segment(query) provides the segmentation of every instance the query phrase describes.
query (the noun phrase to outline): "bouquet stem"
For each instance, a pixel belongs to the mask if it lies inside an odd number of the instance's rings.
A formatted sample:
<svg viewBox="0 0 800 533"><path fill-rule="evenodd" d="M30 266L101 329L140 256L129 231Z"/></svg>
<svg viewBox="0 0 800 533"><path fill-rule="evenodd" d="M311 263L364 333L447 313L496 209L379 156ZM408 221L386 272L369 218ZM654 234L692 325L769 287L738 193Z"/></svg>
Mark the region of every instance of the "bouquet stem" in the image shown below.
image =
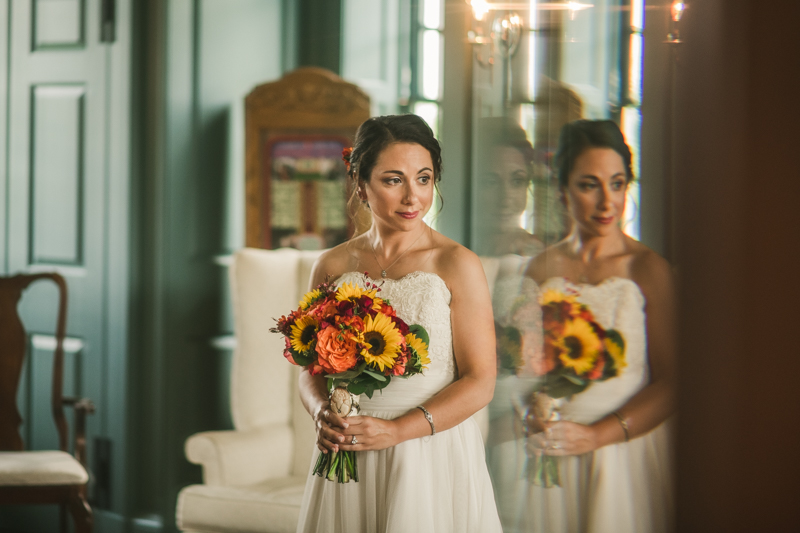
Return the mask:
<svg viewBox="0 0 800 533"><path fill-rule="evenodd" d="M326 454L321 452L318 457L313 473L330 481L336 481L340 483L348 483L351 479L357 482L359 482L356 456L355 452L349 451L342 451L338 452L330 452Z"/></svg>
<svg viewBox="0 0 800 533"><path fill-rule="evenodd" d="M559 421L561 419L560 410L568 399L563 397L555 398L549 395L546 389L534 392L530 399L530 407L525 414L523 420L527 435L535 434L542 435L545 428L545 424ZM527 462L526 469L527 478L530 483L546 488L560 486L559 457L547 455L543 449L530 455Z"/></svg>
<svg viewBox="0 0 800 533"><path fill-rule="evenodd" d="M528 460L527 469L527 476L529 483L546 488L550 488L556 486L560 486L559 463L558 465L559 458L543 454L531 456Z"/></svg>
<svg viewBox="0 0 800 533"><path fill-rule="evenodd" d="M358 483L358 473L356 451L331 451L327 453L320 452L313 473L328 480L347 484L351 479ZM358 397L347 390L347 385L344 381L330 391L330 409L338 415L343 417L356 415L359 411Z"/></svg>

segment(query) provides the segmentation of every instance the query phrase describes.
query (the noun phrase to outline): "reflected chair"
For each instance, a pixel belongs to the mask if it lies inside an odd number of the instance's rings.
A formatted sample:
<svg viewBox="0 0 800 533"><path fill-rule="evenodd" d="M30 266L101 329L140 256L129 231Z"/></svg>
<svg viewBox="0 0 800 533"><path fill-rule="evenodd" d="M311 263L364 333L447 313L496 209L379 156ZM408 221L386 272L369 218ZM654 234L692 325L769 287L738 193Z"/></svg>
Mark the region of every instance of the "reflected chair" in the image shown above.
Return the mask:
<svg viewBox="0 0 800 533"><path fill-rule="evenodd" d="M94 412L94 406L90 399L63 397L64 340L66 332L67 289L64 278L54 272L0 277L0 505L45 504L58 504L61 509L61 532L66 531L66 509L71 513L76 533L90 533L93 526L92 511L86 499L87 485L89 477L86 469L85 416ZM26 351L27 335L17 309L23 291L34 282L43 279L52 280L58 286L60 298L57 319L52 388L51 405L59 442L59 450L38 451L26 451L19 429L22 421L16 401ZM68 427L63 406L71 406L75 412L74 455L68 453Z"/></svg>

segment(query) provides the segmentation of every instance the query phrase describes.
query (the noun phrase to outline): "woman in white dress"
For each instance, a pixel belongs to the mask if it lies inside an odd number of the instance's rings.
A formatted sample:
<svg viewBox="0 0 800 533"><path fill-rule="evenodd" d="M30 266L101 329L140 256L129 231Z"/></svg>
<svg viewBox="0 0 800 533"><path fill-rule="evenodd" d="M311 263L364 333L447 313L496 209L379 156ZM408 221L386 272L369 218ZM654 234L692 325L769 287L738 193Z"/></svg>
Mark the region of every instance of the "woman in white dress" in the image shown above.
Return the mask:
<svg viewBox="0 0 800 533"><path fill-rule="evenodd" d="M430 228L422 219L432 206L435 187L441 172L440 147L426 123L415 115L370 118L359 129L350 159L350 176L354 179L356 199L372 213L370 230L323 254L312 271L312 287L328 279L362 285L371 281L381 287L380 297L390 300L398 315L410 324L421 324L430 335L429 355L431 363L424 374L395 380L371 399L361 396L361 415L341 419L329 410L325 378L302 372L299 385L301 399L317 425L317 447L324 453L340 450L357 452L359 481L342 484L309 474L301 508L298 532L462 532L489 533L501 530L485 460L482 436L472 416L492 398L495 376L493 321L489 291L480 261L474 253Z"/></svg>
<svg viewBox="0 0 800 533"><path fill-rule="evenodd" d="M619 330L625 341L626 365L617 377L591 384L586 390L571 397L561 409L561 421L529 425L528 452L559 457L560 486L546 488L526 482L519 489L524 492L518 515L507 524L507 531L642 533L670 531L672 502L670 447L666 421L674 411L675 347L676 342L673 279L669 264L653 251L625 234L621 228L627 189L632 177L630 152L618 127L613 122L581 120L567 124L562 130L556 160L562 197L573 225L570 235L532 260L525 274L533 293L550 289L576 295L579 302L587 305L602 328ZM528 352L533 355L526 370L538 376L547 368L546 353L528 346ZM528 339L540 343L542 338L532 334Z"/></svg>

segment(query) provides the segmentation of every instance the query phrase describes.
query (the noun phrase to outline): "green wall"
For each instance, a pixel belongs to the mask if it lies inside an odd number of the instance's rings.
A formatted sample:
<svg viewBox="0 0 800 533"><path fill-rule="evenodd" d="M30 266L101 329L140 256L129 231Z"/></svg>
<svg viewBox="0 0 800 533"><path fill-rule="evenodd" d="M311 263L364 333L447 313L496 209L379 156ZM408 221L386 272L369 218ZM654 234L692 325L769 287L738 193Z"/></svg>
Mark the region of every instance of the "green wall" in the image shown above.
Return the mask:
<svg viewBox="0 0 800 533"><path fill-rule="evenodd" d="M138 7L140 57L136 59L139 92L136 155L139 166L135 218L138 296L134 316L138 333L132 348L131 376L134 383L131 403L137 407L131 421L135 444L130 459L133 489L131 514L138 517L136 530L145 530L162 520L164 530L174 530L174 509L178 491L184 486L201 481L201 468L185 461L183 443L193 432L230 428L227 378L229 373L231 320L227 308L225 259L243 244L244 200L244 133L243 98L255 85L279 78L287 61L283 44L283 3L279 0L154 0Z"/></svg>

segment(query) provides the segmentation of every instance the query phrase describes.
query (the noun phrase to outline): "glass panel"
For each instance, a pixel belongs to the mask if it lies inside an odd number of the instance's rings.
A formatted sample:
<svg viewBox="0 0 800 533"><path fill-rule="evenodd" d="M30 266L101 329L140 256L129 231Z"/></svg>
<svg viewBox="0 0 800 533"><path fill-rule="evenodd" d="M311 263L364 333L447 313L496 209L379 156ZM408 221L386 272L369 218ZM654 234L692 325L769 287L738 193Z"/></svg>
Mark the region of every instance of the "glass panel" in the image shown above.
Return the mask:
<svg viewBox="0 0 800 533"><path fill-rule="evenodd" d="M640 189L638 180L640 169L640 146L641 124L641 111L635 107L627 107L622 109L621 122L621 128L632 153L632 170L636 181L629 186L625 212L623 218L623 230L632 237L638 239L640 231L639 222Z"/></svg>
<svg viewBox="0 0 800 533"><path fill-rule="evenodd" d="M635 33L630 36L630 63L629 86L629 96L631 101L637 104L641 103L642 79L643 55L643 34Z"/></svg>
<svg viewBox="0 0 800 533"><path fill-rule="evenodd" d="M441 0L424 0L422 8L422 22L424 27L428 28L437 29L441 29L441 18L442 4Z"/></svg>
<svg viewBox="0 0 800 533"><path fill-rule="evenodd" d="M432 102L416 102L413 107L413 112L421 117L426 121L433 131L435 136L439 139L439 104Z"/></svg>
<svg viewBox="0 0 800 533"><path fill-rule="evenodd" d="M634 30L639 31L643 30L644 26L644 0L632 0L631 5L631 25Z"/></svg>
<svg viewBox="0 0 800 533"><path fill-rule="evenodd" d="M441 62L440 58L441 46L441 36L439 32L435 30L425 30L422 35L421 60L422 60L421 85L421 93L423 98L433 100L437 100L440 95L440 78Z"/></svg>
<svg viewBox="0 0 800 533"><path fill-rule="evenodd" d="M537 32L533 31L528 32L528 71L527 82L528 98L534 101L537 90L536 83L537 78L536 51Z"/></svg>
<svg viewBox="0 0 800 533"><path fill-rule="evenodd" d="M533 104L522 104L520 107L520 116L519 120L520 124L527 134L529 139L533 139L534 133L535 110Z"/></svg>
<svg viewBox="0 0 800 533"><path fill-rule="evenodd" d="M439 139L439 104L432 102L416 102L413 106L412 112L418 115L424 119L432 129L436 138ZM438 229L437 222L439 213L441 209L440 197L437 192L434 198L434 202L432 208L424 218L424 221L435 230Z"/></svg>

